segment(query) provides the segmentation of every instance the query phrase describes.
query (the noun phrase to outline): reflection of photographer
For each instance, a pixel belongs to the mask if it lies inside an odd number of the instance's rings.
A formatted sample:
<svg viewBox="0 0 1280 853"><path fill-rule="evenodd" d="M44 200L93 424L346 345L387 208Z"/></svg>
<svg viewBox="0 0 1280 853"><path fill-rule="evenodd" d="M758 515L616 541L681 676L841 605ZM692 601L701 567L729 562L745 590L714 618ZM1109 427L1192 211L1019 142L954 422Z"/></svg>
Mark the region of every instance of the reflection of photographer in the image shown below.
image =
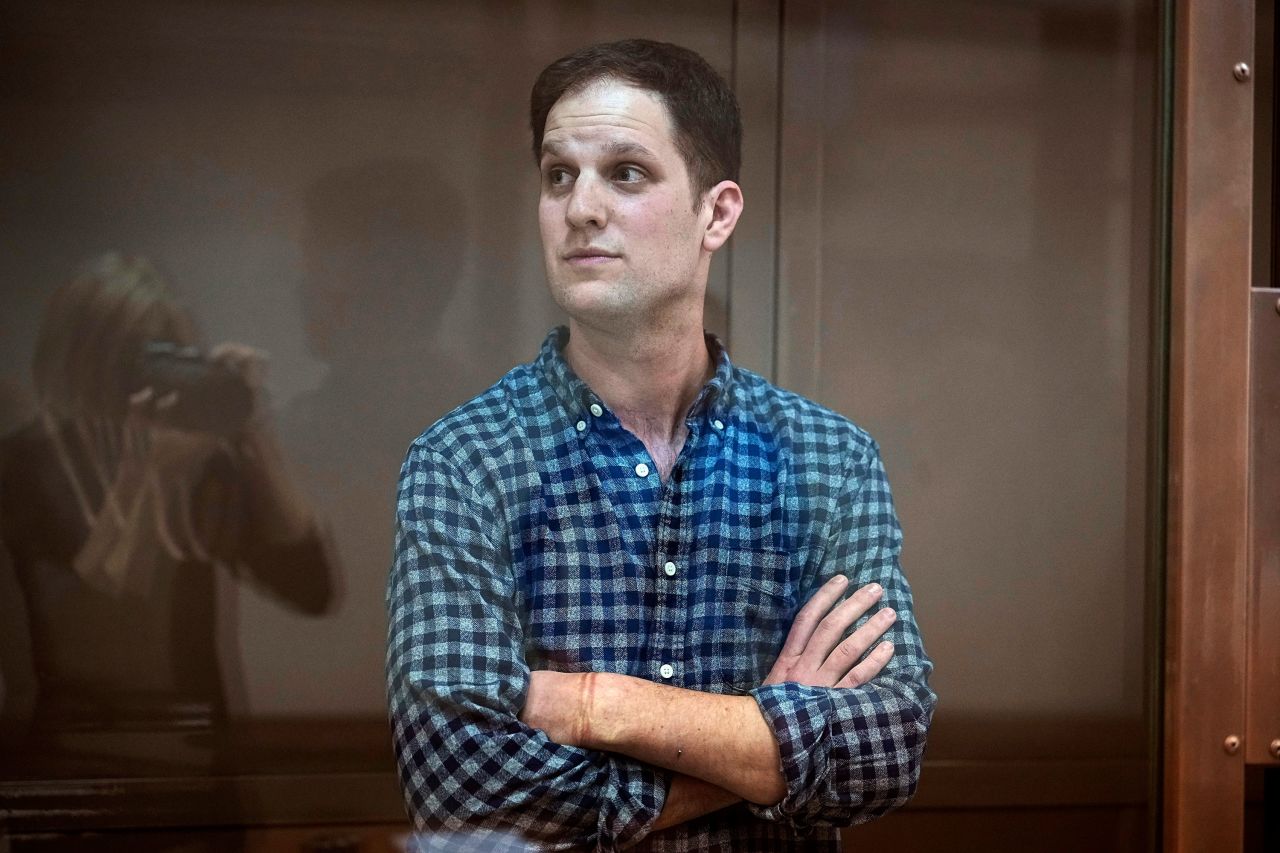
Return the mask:
<svg viewBox="0 0 1280 853"><path fill-rule="evenodd" d="M152 341L145 344L139 358L135 385L143 395L156 397L161 425L232 436L243 428L253 408L260 370L255 368L251 379L244 368L254 362L261 363L261 353L235 344L222 344L207 355L197 347L168 341Z"/></svg>
<svg viewBox="0 0 1280 853"><path fill-rule="evenodd" d="M38 340L33 370L41 417L0 442L0 530L24 594L31 631L39 722L57 726L136 722L192 724L217 718L226 710L215 640L215 566L251 581L296 610L320 614L331 601L331 559L311 511L290 483L262 402L263 353L242 344L226 343L202 351L189 316L176 305L155 270L145 260L107 254L53 295Z"/></svg>

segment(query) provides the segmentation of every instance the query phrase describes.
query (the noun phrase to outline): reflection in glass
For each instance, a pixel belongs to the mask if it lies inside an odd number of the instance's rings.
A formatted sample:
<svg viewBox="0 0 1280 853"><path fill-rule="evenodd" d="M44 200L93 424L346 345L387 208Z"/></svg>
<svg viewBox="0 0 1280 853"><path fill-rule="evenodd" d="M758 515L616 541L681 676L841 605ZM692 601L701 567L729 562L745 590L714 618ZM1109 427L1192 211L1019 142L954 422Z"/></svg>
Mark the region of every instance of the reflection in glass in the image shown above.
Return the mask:
<svg viewBox="0 0 1280 853"><path fill-rule="evenodd" d="M259 587L289 609L320 614L333 602L332 565L324 537L309 508L289 482L262 400L263 354L241 343L224 343L203 351L192 318L173 300L161 275L144 259L111 254L97 258L52 296L36 344L33 371L39 414L0 441L0 532L22 600L30 635L29 662L5 654L4 732L47 766L50 756L94 760L93 732L202 730L225 720L230 684L239 674L218 659L215 582L218 570ZM165 755L133 760L165 763Z"/></svg>

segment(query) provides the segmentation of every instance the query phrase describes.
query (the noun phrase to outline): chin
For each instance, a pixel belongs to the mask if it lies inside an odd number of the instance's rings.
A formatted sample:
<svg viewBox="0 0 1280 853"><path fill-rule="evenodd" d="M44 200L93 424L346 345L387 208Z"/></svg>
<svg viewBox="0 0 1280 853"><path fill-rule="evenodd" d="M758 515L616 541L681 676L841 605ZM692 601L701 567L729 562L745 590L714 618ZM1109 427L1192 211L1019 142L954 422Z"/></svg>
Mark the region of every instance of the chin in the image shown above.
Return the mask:
<svg viewBox="0 0 1280 853"><path fill-rule="evenodd" d="M552 287L551 294L555 302L568 316L577 321L592 326L612 325L639 316L641 308L615 283L592 280L561 284Z"/></svg>
<svg viewBox="0 0 1280 853"><path fill-rule="evenodd" d="M616 301L624 286L612 281L583 277L566 277L551 282L550 291L553 299L567 311L573 306L583 306Z"/></svg>

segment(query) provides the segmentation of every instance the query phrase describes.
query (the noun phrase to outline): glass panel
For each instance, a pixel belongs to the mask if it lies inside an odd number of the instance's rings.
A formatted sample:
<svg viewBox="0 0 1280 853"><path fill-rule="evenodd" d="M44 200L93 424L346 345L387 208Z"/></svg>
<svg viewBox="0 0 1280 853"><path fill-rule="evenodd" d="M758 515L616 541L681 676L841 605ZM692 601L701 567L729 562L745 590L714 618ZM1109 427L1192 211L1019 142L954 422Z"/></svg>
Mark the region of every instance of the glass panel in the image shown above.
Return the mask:
<svg viewBox="0 0 1280 853"><path fill-rule="evenodd" d="M1123 811L1146 799L1145 640L1153 279L1152 268L1156 107L1154 4L1145 2L963 3L895 2L825 3L823 74L821 232L813 387L820 398L864 427L880 442L905 531L904 568L912 582L925 641L935 660L939 703L919 805L962 805L990 795L989 807L1039 802L1024 782L1054 775L1055 796L1108 803ZM1130 814L1114 817L1127 844L1141 845L1143 820ZM1070 761L1108 770L1067 780L1053 770ZM983 832L968 838L1005 849L997 834ZM791 164L783 151L783 187ZM1025 768L1021 790L1011 774ZM788 339L810 340L802 327Z"/></svg>
<svg viewBox="0 0 1280 853"><path fill-rule="evenodd" d="M546 62L586 43L627 36L678 39L730 72L732 3L458 3L228 3L8 4L4 12L0 98L0 427L3 443L2 673L3 779L151 777L198 772L393 771L384 709L385 590L396 476L409 442L436 418L532 356L558 315L545 292L535 214L537 179L528 151L527 98L533 79Z"/></svg>

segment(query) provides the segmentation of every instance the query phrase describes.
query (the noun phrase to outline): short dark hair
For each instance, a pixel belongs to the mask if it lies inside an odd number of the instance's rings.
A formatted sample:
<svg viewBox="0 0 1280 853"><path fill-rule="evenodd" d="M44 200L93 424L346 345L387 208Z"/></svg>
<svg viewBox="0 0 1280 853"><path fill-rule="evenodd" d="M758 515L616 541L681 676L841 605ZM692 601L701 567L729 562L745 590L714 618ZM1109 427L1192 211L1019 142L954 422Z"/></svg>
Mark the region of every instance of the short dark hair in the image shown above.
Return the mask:
<svg viewBox="0 0 1280 853"><path fill-rule="evenodd" d="M739 105L730 87L706 60L692 50L670 43L641 39L631 39L585 47L553 62L542 71L532 89L530 104L533 155L539 161L546 118L557 101L602 80L612 79L631 84L655 94L665 106L672 121L675 143L688 169L697 207L700 195L722 180L739 180L742 129Z"/></svg>

